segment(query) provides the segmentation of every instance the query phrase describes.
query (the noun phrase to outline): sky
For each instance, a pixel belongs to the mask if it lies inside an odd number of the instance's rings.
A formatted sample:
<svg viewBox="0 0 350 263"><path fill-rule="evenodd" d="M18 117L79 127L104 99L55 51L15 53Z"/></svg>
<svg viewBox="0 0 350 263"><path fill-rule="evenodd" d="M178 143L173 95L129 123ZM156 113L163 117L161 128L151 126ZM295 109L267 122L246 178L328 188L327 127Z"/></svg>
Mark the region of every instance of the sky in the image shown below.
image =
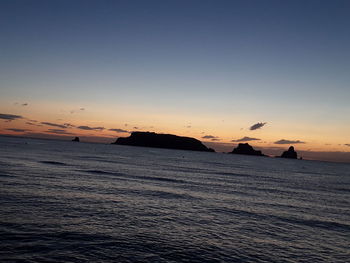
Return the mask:
<svg viewBox="0 0 350 263"><path fill-rule="evenodd" d="M98 1L62 1L2 0L0 4L0 134L41 137L80 136L92 141L110 142L135 130L168 133L197 138L217 149L230 148L240 142L247 142L256 147L271 149L288 148L290 144L302 151L335 152L350 152L350 1L344 0L289 0L282 1L262 0L226 1L222 0Z"/></svg>

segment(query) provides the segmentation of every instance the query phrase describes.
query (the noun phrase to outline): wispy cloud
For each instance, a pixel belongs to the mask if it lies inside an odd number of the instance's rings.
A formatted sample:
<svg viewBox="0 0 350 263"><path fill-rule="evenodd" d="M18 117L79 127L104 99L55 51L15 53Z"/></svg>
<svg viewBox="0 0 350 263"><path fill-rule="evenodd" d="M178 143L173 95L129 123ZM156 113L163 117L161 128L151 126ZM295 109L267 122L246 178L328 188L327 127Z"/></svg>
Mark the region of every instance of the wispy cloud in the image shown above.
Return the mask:
<svg viewBox="0 0 350 263"><path fill-rule="evenodd" d="M42 125L35 123L34 123L31 121L25 123L28 125L35 126L42 126Z"/></svg>
<svg viewBox="0 0 350 263"><path fill-rule="evenodd" d="M29 130L23 129L11 128L6 129L11 131L18 132L22 132L31 131Z"/></svg>
<svg viewBox="0 0 350 263"><path fill-rule="evenodd" d="M243 142L252 141L261 140L257 138L248 137L246 136L244 137L236 140L232 140L232 142Z"/></svg>
<svg viewBox="0 0 350 263"><path fill-rule="evenodd" d="M201 137L203 138L201 139L210 139L212 141L220 141L221 139L219 137L211 135L206 135Z"/></svg>
<svg viewBox="0 0 350 263"><path fill-rule="evenodd" d="M184 127L189 129L192 128L192 123L190 122L188 122Z"/></svg>
<svg viewBox="0 0 350 263"><path fill-rule="evenodd" d="M22 103L14 102L13 105L26 106L30 105L27 103Z"/></svg>
<svg viewBox="0 0 350 263"><path fill-rule="evenodd" d="M47 122L41 122L41 124L49 126L61 128L66 129L67 127L67 126L60 124L53 123Z"/></svg>
<svg viewBox="0 0 350 263"><path fill-rule="evenodd" d="M252 130L256 130L261 128L267 124L266 122L262 123L264 122L259 122L253 125L248 129Z"/></svg>
<svg viewBox="0 0 350 263"><path fill-rule="evenodd" d="M216 138L216 136L208 135L202 136L203 139L211 139Z"/></svg>
<svg viewBox="0 0 350 263"><path fill-rule="evenodd" d="M69 112L72 114L76 113L80 111L85 111L85 108L81 107L82 108L70 110Z"/></svg>
<svg viewBox="0 0 350 263"><path fill-rule="evenodd" d="M68 128L72 128L77 127L75 125L68 123L64 123L64 127L65 126Z"/></svg>
<svg viewBox="0 0 350 263"><path fill-rule="evenodd" d="M3 119L8 121L12 121L18 119L22 119L23 117L19 115L7 114L0 114L0 119Z"/></svg>
<svg viewBox="0 0 350 263"><path fill-rule="evenodd" d="M119 133L129 133L129 131L123 129L119 129L117 128L115 129L109 129L109 131L113 131Z"/></svg>
<svg viewBox="0 0 350 263"><path fill-rule="evenodd" d="M84 130L94 130L101 131L105 129L104 127L95 127L83 126L79 126L76 128Z"/></svg>
<svg viewBox="0 0 350 263"><path fill-rule="evenodd" d="M59 129L48 129L48 131L46 132L58 134L72 135L72 133L65 131L67 130Z"/></svg>
<svg viewBox="0 0 350 263"><path fill-rule="evenodd" d="M276 144L304 144L305 142L298 140L288 140L282 139L273 143Z"/></svg>

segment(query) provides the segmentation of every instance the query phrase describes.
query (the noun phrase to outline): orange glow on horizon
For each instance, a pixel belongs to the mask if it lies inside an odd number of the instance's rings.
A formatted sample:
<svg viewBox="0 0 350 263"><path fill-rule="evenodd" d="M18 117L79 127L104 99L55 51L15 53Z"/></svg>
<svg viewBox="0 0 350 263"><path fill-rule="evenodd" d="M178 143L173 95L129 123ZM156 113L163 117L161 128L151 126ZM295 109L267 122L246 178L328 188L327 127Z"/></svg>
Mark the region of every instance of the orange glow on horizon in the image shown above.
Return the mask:
<svg viewBox="0 0 350 263"><path fill-rule="evenodd" d="M0 134L18 136L44 135L59 136L70 138L77 137L90 137L95 139L96 142L101 141L97 138L109 139L112 143L117 137L123 137L130 136L128 132L116 132L108 129L117 129L129 131L150 131L160 133L166 133L175 134L181 136L193 137L200 140L205 143L213 143L218 145L222 144L227 146L231 145L233 147L241 142L235 142L231 141L245 137L248 133L252 138L258 138L261 140L247 141L242 141L242 143L248 143L254 147L259 148L279 148L284 149L293 144L298 150L313 151L348 151L348 146L343 145L339 142L331 142L308 138L307 136L294 136L287 134L280 136L271 132L267 134L263 131L251 132L244 130L239 130L235 133L231 133L225 130L218 130L214 133L212 129L205 129L209 132L203 132L204 127L193 127L190 125L165 128L163 125L155 126L133 126L132 124L106 125L100 122L86 122L82 123L76 122L69 122L73 127L62 128L45 124L41 122L64 126L68 122L60 121L53 122L55 119L44 121L38 120L34 123L29 119L20 119L22 120L2 121ZM297 140L294 138L306 143L275 144L274 142L282 139ZM218 138L210 139L206 139L202 137L211 135ZM89 127L92 130L84 130L78 126ZM104 127L100 131L98 127Z"/></svg>
<svg viewBox="0 0 350 263"><path fill-rule="evenodd" d="M27 136L34 135L38 137L41 134L49 136L63 136L69 138L77 136L89 138L93 141L113 142L117 137L124 137L130 135L126 132L116 132L108 129L117 129L129 131L151 131L159 133L167 133L196 138L206 143L213 143L217 145L227 145L233 147L239 143L231 141L247 137L257 138L261 140L246 141L254 147L261 148L287 148L290 144L274 144L280 140L300 141L306 143L289 143L298 149L308 151L339 151L348 152L350 148L345 145L347 136L346 129L341 129L330 126L325 127L321 130L301 121L298 125L284 121L273 120L260 129L252 131L248 129L252 123L246 116L222 116L218 119L215 115L202 113L194 114L182 114L170 111L161 111L153 109L142 110L136 107L108 105L102 108L97 105L92 104L88 107L81 106L77 107L68 104L36 102L29 106L20 108L8 103L2 103L0 113L9 113L23 116L23 118L10 121L0 120L0 134ZM202 138L205 136L213 136L214 140ZM334 138L330 138L328 134L334 134ZM257 119L253 115L250 119ZM86 126L85 129L78 126ZM46 123L55 124L51 126Z"/></svg>

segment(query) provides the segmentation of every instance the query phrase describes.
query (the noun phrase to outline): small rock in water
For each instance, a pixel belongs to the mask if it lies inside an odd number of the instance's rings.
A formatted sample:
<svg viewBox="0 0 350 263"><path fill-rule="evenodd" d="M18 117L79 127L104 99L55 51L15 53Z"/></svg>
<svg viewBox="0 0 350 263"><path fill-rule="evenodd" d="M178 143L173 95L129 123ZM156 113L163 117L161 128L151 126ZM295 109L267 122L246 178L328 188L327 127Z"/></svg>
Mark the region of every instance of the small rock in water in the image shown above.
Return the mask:
<svg viewBox="0 0 350 263"><path fill-rule="evenodd" d="M283 152L281 156L281 158L284 158L297 159L297 152L295 151L293 146L290 146L288 150Z"/></svg>

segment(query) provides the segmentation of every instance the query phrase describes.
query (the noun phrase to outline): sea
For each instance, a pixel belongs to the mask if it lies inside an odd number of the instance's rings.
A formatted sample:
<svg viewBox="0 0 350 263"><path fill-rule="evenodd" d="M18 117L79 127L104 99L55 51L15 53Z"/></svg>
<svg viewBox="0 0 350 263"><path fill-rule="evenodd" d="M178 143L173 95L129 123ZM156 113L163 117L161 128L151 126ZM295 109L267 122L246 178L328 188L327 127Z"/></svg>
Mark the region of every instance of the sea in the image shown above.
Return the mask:
<svg viewBox="0 0 350 263"><path fill-rule="evenodd" d="M219 153L200 152L76 142L8 137L0 136L0 262L233 262L350 262L350 164L248 156Z"/></svg>

